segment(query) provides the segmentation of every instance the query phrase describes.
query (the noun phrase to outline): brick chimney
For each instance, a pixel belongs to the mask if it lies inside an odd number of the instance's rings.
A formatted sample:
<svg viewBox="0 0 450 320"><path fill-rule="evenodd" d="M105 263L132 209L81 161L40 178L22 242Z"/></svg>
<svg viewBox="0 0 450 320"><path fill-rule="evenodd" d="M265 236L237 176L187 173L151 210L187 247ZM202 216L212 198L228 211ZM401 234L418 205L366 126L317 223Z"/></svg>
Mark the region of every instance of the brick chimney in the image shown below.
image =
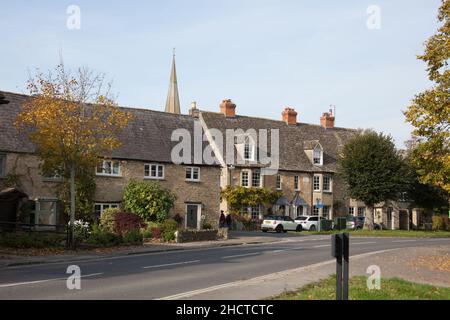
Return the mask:
<svg viewBox="0 0 450 320"><path fill-rule="evenodd" d="M321 126L327 129L335 128L334 127L335 117L332 110L330 108L329 112L327 112L323 113L320 119Z"/></svg>
<svg viewBox="0 0 450 320"><path fill-rule="evenodd" d="M189 110L189 114L191 117L198 118L199 116L199 109L197 107L197 101L196 103L195 101L191 103L191 109Z"/></svg>
<svg viewBox="0 0 450 320"><path fill-rule="evenodd" d="M282 120L288 124L289 125L293 125L294 127L297 123L297 115L298 113L292 108L286 107L282 113Z"/></svg>
<svg viewBox="0 0 450 320"><path fill-rule="evenodd" d="M226 99L222 101L220 105L220 112L226 116L227 117L235 117L235 114L236 104L233 103L231 99Z"/></svg>

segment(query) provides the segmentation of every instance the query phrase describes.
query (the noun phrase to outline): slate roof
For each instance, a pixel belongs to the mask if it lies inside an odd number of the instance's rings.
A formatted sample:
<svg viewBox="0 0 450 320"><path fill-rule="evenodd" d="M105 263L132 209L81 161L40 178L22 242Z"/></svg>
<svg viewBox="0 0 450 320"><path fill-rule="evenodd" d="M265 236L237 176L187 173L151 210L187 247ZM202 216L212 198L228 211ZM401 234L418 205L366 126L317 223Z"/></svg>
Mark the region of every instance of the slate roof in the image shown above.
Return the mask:
<svg viewBox="0 0 450 320"><path fill-rule="evenodd" d="M132 113L134 118L119 136L122 146L113 152L113 158L121 159L151 161L168 163L172 162L171 157L171 149L179 142L172 142L171 139L172 132L176 129L182 128L189 131L193 138L194 121L199 121L190 116L156 111L146 109L122 108L125 111ZM14 122L21 109L21 104L30 96L19 94L0 91L11 103L0 105L0 152L9 152L34 153L36 149L33 143L31 143L25 134L18 132L14 126ZM204 142L204 146L208 143Z"/></svg>
<svg viewBox="0 0 450 320"><path fill-rule="evenodd" d="M245 131L252 128L258 131L260 129L279 129L280 146L279 150L280 154L280 170L308 172L336 172L336 162L338 151L345 143L348 139L356 133L356 130L343 128L326 129L318 125L314 125L303 123L298 123L294 126L287 125L284 121L279 121L254 117L245 116L225 117L222 113L206 112L202 112L201 117L206 125L210 129L214 128L221 130L225 137L225 129L241 129ZM304 150L310 148L315 142L319 142L323 148L324 154L322 166L314 166L307 156ZM268 139L268 151L270 151L270 136Z"/></svg>

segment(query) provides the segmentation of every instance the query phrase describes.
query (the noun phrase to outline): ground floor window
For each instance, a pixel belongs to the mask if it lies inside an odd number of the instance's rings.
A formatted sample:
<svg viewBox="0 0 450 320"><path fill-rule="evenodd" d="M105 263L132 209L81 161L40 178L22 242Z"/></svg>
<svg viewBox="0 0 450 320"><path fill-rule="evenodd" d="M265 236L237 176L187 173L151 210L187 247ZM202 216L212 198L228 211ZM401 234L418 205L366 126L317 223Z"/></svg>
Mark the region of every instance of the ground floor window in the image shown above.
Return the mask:
<svg viewBox="0 0 450 320"><path fill-rule="evenodd" d="M314 205L313 207L313 211L312 215L318 216L319 214L319 208L318 207Z"/></svg>
<svg viewBox="0 0 450 320"><path fill-rule="evenodd" d="M365 216L365 209L367 208L363 207L358 207L358 216L362 217Z"/></svg>
<svg viewBox="0 0 450 320"><path fill-rule="evenodd" d="M322 213L322 217L326 219L329 219L330 215L330 206L323 206Z"/></svg>
<svg viewBox="0 0 450 320"><path fill-rule="evenodd" d="M252 220L259 220L261 215L261 206L252 206L251 209L251 216Z"/></svg>
<svg viewBox="0 0 450 320"><path fill-rule="evenodd" d="M115 208L119 208L119 204L115 203L96 203L94 207L95 213L97 217L101 217L101 216L106 209Z"/></svg>
<svg viewBox="0 0 450 320"><path fill-rule="evenodd" d="M355 207L349 207L348 210L348 215L353 216L354 216L355 211L354 208Z"/></svg>

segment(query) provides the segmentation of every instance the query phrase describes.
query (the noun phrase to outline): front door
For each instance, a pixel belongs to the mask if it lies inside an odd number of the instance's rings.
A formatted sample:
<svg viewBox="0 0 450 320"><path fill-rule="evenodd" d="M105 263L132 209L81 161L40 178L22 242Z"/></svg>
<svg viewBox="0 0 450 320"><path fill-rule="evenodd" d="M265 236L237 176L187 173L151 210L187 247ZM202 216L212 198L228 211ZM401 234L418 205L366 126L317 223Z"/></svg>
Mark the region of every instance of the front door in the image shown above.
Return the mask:
<svg viewBox="0 0 450 320"><path fill-rule="evenodd" d="M187 210L186 227L189 229L198 229L198 205L187 205Z"/></svg>
<svg viewBox="0 0 450 320"><path fill-rule="evenodd" d="M304 213L303 206L298 206L297 209L297 216L303 216Z"/></svg>

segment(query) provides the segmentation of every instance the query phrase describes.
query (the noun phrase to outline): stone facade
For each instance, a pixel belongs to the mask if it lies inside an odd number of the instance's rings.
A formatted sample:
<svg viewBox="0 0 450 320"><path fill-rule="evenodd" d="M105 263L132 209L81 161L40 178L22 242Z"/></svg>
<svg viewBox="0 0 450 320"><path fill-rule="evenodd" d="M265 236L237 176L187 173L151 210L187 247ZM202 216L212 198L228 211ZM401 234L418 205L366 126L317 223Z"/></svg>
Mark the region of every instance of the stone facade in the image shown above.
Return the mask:
<svg viewBox="0 0 450 320"><path fill-rule="evenodd" d="M204 222L214 226L218 225L220 188L220 168L212 166L200 166L200 182L194 182L186 181L185 174L185 166L169 163L164 164L165 178L159 181L162 187L172 190L177 196L174 207L171 211L172 216L178 214L186 220L186 204L198 205L200 215L205 217L199 221L199 229ZM15 153L6 153L6 176L0 179L0 189L5 187L7 179L14 177L15 181L22 191L29 195L31 200L57 200L55 188L59 182L45 177L41 174L39 158L35 155ZM124 160L120 162L121 173L120 177L110 176L96 176L96 191L94 199L96 203L106 204L115 203L120 205L122 201L124 188L131 179L144 180L144 165L148 162Z"/></svg>

